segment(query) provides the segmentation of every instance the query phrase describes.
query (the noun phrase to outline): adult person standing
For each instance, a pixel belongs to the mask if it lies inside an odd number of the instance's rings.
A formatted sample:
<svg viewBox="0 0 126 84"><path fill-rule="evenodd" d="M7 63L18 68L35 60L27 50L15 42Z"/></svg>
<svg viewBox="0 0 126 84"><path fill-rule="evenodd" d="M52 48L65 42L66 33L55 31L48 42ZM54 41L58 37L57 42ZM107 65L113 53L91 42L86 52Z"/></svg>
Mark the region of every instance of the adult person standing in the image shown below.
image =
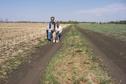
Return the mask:
<svg viewBox="0 0 126 84"><path fill-rule="evenodd" d="M51 16L53 17L50 17L50 21L51 20L48 25L48 27L46 31L47 33L47 37L48 41L52 41L54 31L55 31L56 24L55 23L55 17Z"/></svg>

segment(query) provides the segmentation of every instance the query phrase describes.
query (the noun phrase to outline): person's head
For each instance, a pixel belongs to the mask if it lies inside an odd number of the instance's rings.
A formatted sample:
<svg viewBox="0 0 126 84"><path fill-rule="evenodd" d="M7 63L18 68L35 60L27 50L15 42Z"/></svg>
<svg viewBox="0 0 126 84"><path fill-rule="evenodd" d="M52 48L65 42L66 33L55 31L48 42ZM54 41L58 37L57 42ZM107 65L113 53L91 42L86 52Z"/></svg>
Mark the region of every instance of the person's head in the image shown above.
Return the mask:
<svg viewBox="0 0 126 84"><path fill-rule="evenodd" d="M54 22L55 21L55 17L51 16L53 17L50 17L51 22Z"/></svg>
<svg viewBox="0 0 126 84"><path fill-rule="evenodd" d="M60 22L58 20L56 23L57 27L61 26L60 25Z"/></svg>

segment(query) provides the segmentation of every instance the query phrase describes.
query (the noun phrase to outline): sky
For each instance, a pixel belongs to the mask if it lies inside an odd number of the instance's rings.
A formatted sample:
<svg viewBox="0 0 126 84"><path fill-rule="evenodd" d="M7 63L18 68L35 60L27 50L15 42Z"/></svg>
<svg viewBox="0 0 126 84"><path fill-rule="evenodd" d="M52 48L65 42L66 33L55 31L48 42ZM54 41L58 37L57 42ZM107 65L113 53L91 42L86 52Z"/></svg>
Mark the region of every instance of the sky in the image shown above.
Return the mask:
<svg viewBox="0 0 126 84"><path fill-rule="evenodd" d="M49 21L49 19L51 16L55 16L56 18L56 20L69 20L86 21L103 21L101 22L111 21L126 20L126 0L0 0L0 20L3 20L7 19L11 21Z"/></svg>

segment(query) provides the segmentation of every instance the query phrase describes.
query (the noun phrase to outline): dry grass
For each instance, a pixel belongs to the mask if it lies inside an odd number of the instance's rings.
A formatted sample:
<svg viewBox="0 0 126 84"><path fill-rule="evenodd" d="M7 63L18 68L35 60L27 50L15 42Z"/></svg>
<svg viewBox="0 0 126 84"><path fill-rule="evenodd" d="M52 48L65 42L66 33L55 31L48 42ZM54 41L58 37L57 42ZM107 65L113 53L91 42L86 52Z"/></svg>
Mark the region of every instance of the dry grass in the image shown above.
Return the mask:
<svg viewBox="0 0 126 84"><path fill-rule="evenodd" d="M29 47L31 48L32 45L36 45L39 41L40 38L44 37L45 33L45 31L47 24L37 23L0 23L0 65L2 62L3 61L14 55L16 55L16 53L21 52L23 48L25 49Z"/></svg>
<svg viewBox="0 0 126 84"><path fill-rule="evenodd" d="M47 24L39 23L0 23L0 82L1 80L6 78L8 71L9 73L12 69L16 69L16 67L22 63L27 57L28 56L27 53L31 52L34 47L41 41L45 41L43 40L47 37L45 37L46 33L45 35L45 30L47 26Z"/></svg>
<svg viewBox="0 0 126 84"><path fill-rule="evenodd" d="M48 24L44 23L0 23L0 28L32 28L30 27L35 28L42 28Z"/></svg>

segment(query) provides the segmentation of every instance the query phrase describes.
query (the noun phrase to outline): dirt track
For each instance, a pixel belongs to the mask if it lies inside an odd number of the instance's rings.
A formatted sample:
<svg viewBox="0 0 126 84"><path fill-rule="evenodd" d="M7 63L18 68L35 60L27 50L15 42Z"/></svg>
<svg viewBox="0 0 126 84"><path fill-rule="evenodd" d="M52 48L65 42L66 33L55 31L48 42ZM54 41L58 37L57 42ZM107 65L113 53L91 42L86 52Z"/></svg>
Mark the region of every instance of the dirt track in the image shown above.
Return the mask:
<svg viewBox="0 0 126 84"><path fill-rule="evenodd" d="M106 36L100 33L94 32L89 30L78 28L78 30L82 33L82 37L84 35L89 41L95 53L96 54L100 56L100 58L102 58L104 63L110 72L110 73L113 77L117 83L118 84L119 84L120 81L120 84L126 84L126 42L123 42L119 40L109 37Z"/></svg>
<svg viewBox="0 0 126 84"><path fill-rule="evenodd" d="M8 83L6 84L40 84L40 79L42 79L43 74L44 76L44 71L47 65L51 58L58 50L59 49L60 49L62 45L61 46L62 42L54 44L53 43L49 43L38 49L36 51L33 55L32 53L32 59L30 63L27 63L20 66L17 70L13 71L14 72L10 74L8 79ZM69 30L70 29L65 29L63 32L63 36L61 37L64 37L64 34L68 32Z"/></svg>
<svg viewBox="0 0 126 84"><path fill-rule="evenodd" d="M10 78L8 82L8 84L39 84L41 78L42 72L43 74L45 67L46 69L46 66L48 63L50 59L56 52L61 46L60 44L48 44L44 46L32 56L37 56L35 60L34 58L31 63L27 64L26 64L23 66L22 66L12 74L9 78Z"/></svg>

